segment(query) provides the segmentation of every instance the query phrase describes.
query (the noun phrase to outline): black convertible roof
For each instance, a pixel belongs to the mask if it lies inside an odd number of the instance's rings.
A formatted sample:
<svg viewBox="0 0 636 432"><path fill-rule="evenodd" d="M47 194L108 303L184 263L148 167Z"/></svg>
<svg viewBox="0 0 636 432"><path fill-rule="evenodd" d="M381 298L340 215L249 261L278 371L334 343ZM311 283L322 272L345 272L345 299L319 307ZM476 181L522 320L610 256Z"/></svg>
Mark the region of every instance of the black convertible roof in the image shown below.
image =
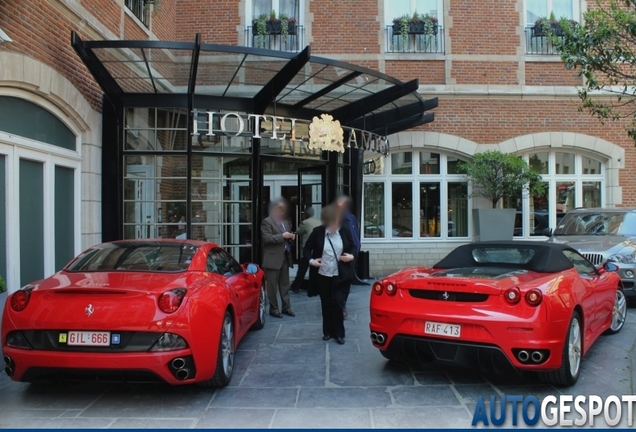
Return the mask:
<svg viewBox="0 0 636 432"><path fill-rule="evenodd" d="M482 267L489 266L522 268L531 271L551 273L557 272L569 269L573 267L573 262L563 254L563 251L568 250L580 255L576 250L564 244L530 241L499 241L495 242L478 242L459 246L443 259L433 266L433 268L446 269L473 267ZM530 260L524 264L500 262L477 262L472 252L479 249L516 249L520 251L527 250L531 250L535 252Z"/></svg>

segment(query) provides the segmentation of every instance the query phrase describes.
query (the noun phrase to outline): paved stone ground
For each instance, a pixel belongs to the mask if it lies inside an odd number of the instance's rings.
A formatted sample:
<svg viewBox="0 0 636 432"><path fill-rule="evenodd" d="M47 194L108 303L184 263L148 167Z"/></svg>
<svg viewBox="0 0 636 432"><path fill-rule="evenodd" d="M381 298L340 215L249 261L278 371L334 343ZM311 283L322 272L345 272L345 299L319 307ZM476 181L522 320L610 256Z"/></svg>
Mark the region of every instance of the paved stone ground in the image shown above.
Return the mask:
<svg viewBox="0 0 636 432"><path fill-rule="evenodd" d="M628 323L618 335L601 337L583 361L581 377L575 387L559 389L538 382L535 377L502 376L484 377L475 371L430 365L418 367L389 363L372 346L368 337L368 306L370 286L354 286L349 301L349 317L345 322L347 334L345 345L322 341L319 300L298 293L291 298L297 317L270 318L263 330L249 333L240 345L236 357L236 367L230 387L218 390L195 387L172 387L161 384L122 384L88 383L69 385L32 385L12 382L4 373L0 373L0 428L352 428L466 428L470 426L478 395L488 400L491 395L512 394L543 396L565 394L602 396L632 394L632 349L635 339L636 309L630 309ZM601 418L594 426L606 426ZM505 425L511 426L509 414Z"/></svg>

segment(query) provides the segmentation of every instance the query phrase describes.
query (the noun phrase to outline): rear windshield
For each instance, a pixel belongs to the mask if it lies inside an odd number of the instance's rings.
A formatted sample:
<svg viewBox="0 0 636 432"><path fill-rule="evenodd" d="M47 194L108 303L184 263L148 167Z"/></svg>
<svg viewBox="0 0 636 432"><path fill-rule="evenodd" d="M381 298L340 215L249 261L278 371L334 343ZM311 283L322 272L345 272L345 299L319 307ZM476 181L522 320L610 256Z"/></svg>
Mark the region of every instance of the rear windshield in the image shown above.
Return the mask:
<svg viewBox="0 0 636 432"><path fill-rule="evenodd" d="M170 243L144 243L126 242L124 243L109 243L96 246L86 251L76 258L65 270L70 271L81 272L96 271L132 271L175 272L183 271L187 269L198 247L190 244Z"/></svg>
<svg viewBox="0 0 636 432"><path fill-rule="evenodd" d="M488 263L497 264L526 264L535 256L535 250L529 248L515 247L478 247L473 249L472 254L474 261L480 264Z"/></svg>
<svg viewBox="0 0 636 432"><path fill-rule="evenodd" d="M554 235L611 235L636 236L636 214L632 213L595 211L587 213L570 213L565 216L554 232Z"/></svg>

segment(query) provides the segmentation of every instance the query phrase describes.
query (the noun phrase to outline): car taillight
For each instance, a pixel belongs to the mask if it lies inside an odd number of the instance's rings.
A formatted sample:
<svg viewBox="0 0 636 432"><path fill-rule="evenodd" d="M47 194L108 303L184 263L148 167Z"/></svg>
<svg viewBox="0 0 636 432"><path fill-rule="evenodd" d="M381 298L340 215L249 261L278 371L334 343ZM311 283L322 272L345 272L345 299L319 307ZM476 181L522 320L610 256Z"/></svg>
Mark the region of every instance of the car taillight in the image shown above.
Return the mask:
<svg viewBox="0 0 636 432"><path fill-rule="evenodd" d="M538 289L535 288L530 290L526 293L525 298L527 302L530 306L536 306L540 304L542 300L542 292Z"/></svg>
<svg viewBox="0 0 636 432"><path fill-rule="evenodd" d="M394 296L397 292L397 287L394 283L390 282L386 285L386 286L385 290L387 295L392 296Z"/></svg>
<svg viewBox="0 0 636 432"><path fill-rule="evenodd" d="M28 285L20 290L14 293L11 298L11 306L14 311L19 312L25 309L29 302L31 293L33 286Z"/></svg>
<svg viewBox="0 0 636 432"><path fill-rule="evenodd" d="M373 290L374 294L379 295L381 295L383 291L383 287L381 283L379 282L375 282L373 285Z"/></svg>
<svg viewBox="0 0 636 432"><path fill-rule="evenodd" d="M514 287L507 289L504 293L504 297L505 299L508 303L513 305L519 303L519 302L521 298L521 294L519 288L515 287Z"/></svg>
<svg viewBox="0 0 636 432"><path fill-rule="evenodd" d="M178 310L186 293L186 290L181 288L177 289L173 289L165 292L159 297L158 301L158 305L160 309L165 313L173 313Z"/></svg>

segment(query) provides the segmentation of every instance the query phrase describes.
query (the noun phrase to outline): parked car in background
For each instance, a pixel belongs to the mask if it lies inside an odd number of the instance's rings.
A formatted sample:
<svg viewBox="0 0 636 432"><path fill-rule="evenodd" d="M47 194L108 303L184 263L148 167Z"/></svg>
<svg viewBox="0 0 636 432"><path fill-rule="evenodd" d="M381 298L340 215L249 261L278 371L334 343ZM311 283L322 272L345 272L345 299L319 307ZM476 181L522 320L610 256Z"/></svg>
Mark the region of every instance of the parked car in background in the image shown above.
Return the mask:
<svg viewBox="0 0 636 432"><path fill-rule="evenodd" d="M56 379L148 381L161 380L173 385L197 383L204 386L225 386L230 382L234 365L234 354L238 343L250 328L259 329L264 326L266 301L264 273L256 264L240 264L227 252L215 244L186 240L120 240L97 245L83 252L61 271L46 279L34 282L9 295L4 308L1 331L5 370L12 380L29 382Z"/></svg>
<svg viewBox="0 0 636 432"><path fill-rule="evenodd" d="M546 236L546 230L550 227L549 220L549 210L536 210L530 214L532 223L530 235L533 236ZM518 210L515 217L514 236L522 236L523 234L522 222L523 212ZM557 226L563 217L564 217L565 213L557 210Z"/></svg>
<svg viewBox="0 0 636 432"><path fill-rule="evenodd" d="M636 298L635 282L636 266L636 208L617 208L613 209L591 208L583 208L569 211L553 231L551 241L566 244L577 250L597 267L607 262L615 262L619 267L618 273L621 279L625 295L629 298Z"/></svg>
<svg viewBox="0 0 636 432"><path fill-rule="evenodd" d="M575 250L563 244L528 241L478 242L460 246L431 268L411 267L388 276L373 284L370 302L370 336L373 344L388 360L405 361L434 361L480 368L489 372L502 372L511 367L517 370L539 372L540 378L554 385L571 386L579 376L582 357L602 333L614 334L620 331L625 322L627 308L614 263L597 268Z"/></svg>

